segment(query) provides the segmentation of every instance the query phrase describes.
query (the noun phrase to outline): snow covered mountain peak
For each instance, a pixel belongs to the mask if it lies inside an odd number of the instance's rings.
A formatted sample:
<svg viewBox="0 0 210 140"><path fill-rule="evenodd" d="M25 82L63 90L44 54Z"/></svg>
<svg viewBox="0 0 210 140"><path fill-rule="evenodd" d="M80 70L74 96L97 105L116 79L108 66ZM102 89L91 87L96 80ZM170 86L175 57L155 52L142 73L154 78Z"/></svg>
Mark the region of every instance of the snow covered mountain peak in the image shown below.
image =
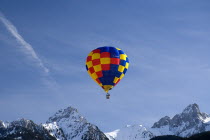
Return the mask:
<svg viewBox="0 0 210 140"><path fill-rule="evenodd" d="M154 123L155 124L151 127L154 128L156 131L157 129L162 133L158 134L156 132L156 135L167 135L171 134L179 136L186 137L193 135L193 134L202 132L207 130L208 129L207 124L208 121L210 121L210 117L205 113L200 112L199 106L198 105L194 103L189 105L184 109L182 113L178 114L176 114L171 120L169 117L165 117L161 118L158 122Z"/></svg>
<svg viewBox="0 0 210 140"><path fill-rule="evenodd" d="M170 126L170 128L176 127L185 123L187 125L191 127L192 127L200 122L204 121L205 120L210 117L205 113L201 113L198 105L196 104L191 104L189 105L184 109L182 113L178 114L177 114L171 119L170 117L166 116L162 118L151 127L154 128L158 128L168 125Z"/></svg>
<svg viewBox="0 0 210 140"><path fill-rule="evenodd" d="M87 121L77 110L77 109L70 107L69 107L65 109L62 109L57 112L51 117L48 120L43 126L49 131L52 136L56 137L57 140L84 140L88 139L99 140L108 140L103 132L100 131L97 126L94 125L87 122Z"/></svg>
<svg viewBox="0 0 210 140"><path fill-rule="evenodd" d="M196 119L198 119L204 122L205 123L209 121L210 121L209 119L210 117L208 114L200 112L199 106L196 104L191 104L185 108L182 113L183 114L187 114L188 116L192 116Z"/></svg>
<svg viewBox="0 0 210 140"><path fill-rule="evenodd" d="M66 109L62 109L56 112L53 116L48 119L47 123L56 122L60 122L62 120L66 120L64 121L68 120L72 120L80 122L82 121L87 122L86 119L79 114L78 110L72 107L67 107Z"/></svg>
<svg viewBox="0 0 210 140"><path fill-rule="evenodd" d="M191 104L186 107L183 111L182 114L187 114L189 115L196 114L194 115L201 114L199 107L196 103L192 104Z"/></svg>

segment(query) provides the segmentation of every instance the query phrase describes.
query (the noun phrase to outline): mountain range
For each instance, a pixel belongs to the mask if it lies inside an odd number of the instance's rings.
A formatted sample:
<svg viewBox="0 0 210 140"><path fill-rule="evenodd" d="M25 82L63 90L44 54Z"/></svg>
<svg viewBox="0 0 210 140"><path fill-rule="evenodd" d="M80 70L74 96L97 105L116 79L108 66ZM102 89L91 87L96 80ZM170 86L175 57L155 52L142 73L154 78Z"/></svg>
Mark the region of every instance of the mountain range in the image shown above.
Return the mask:
<svg viewBox="0 0 210 140"><path fill-rule="evenodd" d="M106 133L105 133L107 137L111 140L148 140L154 137L158 136L169 135L173 135L183 137L189 137L195 134L207 131L210 131L210 117L208 114L200 112L199 106L198 105L194 103L189 105L180 113L171 118L168 116L166 116L162 118L158 121L154 123L152 127L148 128L145 127L141 125L128 125L121 129L116 130L112 132Z"/></svg>
<svg viewBox="0 0 210 140"><path fill-rule="evenodd" d="M190 104L180 113L171 118L168 116L163 117L158 121L154 123L152 127L148 128L141 125L128 125L120 129L115 130L111 132L104 133L95 125L90 123L79 113L77 109L70 107L58 111L53 115L43 124L35 124L33 121L25 119L21 119L11 122L6 122L0 121L0 140L149 140L158 136L171 135L182 137L189 137L195 134L201 133L206 131L210 131L210 117L208 114L200 112L199 106L196 104Z"/></svg>
<svg viewBox="0 0 210 140"><path fill-rule="evenodd" d="M108 139L104 133L96 126L90 123L82 116L78 113L77 109L70 107L69 107L65 109L62 109L57 112L47 120L45 124L40 124L38 125L34 123L34 122L30 120L22 119L16 121L10 122L5 122L1 121L0 124L0 140L108 140Z"/></svg>

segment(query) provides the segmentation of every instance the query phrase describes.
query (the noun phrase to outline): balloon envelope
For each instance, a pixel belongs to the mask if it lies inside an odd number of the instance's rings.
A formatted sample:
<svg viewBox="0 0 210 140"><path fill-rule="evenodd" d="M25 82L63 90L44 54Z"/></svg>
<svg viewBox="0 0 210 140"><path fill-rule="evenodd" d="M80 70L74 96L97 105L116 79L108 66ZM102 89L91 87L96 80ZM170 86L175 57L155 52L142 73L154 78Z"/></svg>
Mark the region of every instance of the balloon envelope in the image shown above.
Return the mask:
<svg viewBox="0 0 210 140"><path fill-rule="evenodd" d="M108 93L108 91L118 84L120 80L124 77L125 73L126 73L129 66L129 60L127 56L122 50L118 48L105 46L106 47L100 47L90 52L86 60L86 68L88 72L92 79L104 89L104 91Z"/></svg>

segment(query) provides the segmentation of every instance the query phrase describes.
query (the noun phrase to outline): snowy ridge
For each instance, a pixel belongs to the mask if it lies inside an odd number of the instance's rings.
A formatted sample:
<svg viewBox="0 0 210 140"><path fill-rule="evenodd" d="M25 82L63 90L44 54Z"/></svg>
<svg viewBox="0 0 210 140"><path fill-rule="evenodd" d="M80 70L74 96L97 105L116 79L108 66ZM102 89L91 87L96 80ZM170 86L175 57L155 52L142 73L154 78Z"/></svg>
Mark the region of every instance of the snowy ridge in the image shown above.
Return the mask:
<svg viewBox="0 0 210 140"><path fill-rule="evenodd" d="M58 140L66 140L66 139L63 132L59 127L56 122L52 122L54 123L43 124L43 127L48 130L49 134L54 137Z"/></svg>
<svg viewBox="0 0 210 140"><path fill-rule="evenodd" d="M56 137L57 140L85 140L89 139L98 140L108 140L104 133L99 130L98 127L92 124L88 123L86 119L78 113L77 109L70 107L68 107L68 108L60 110L57 112L51 117L49 119L46 124L43 124L43 128L44 126L46 130L47 129L52 136Z"/></svg>
<svg viewBox="0 0 210 140"><path fill-rule="evenodd" d="M112 132L105 133L109 140L148 140L153 137L155 136L168 135L174 135L184 137L189 137L195 134L200 133L206 131L210 131L210 117L208 114L200 112L199 106L196 104L190 104L184 109L182 113L178 114L177 114L172 118L166 116L162 118L157 122L154 123L152 127L147 129L141 125L138 125L128 126L122 129L119 129Z"/></svg>
<svg viewBox="0 0 210 140"><path fill-rule="evenodd" d="M110 140L115 140L115 139L117 136L120 130L121 129L116 129L118 130L113 130L115 131L105 133L105 134L109 139Z"/></svg>
<svg viewBox="0 0 210 140"><path fill-rule="evenodd" d="M105 133L107 137L111 140L148 140L155 136L154 135L144 127L141 125L127 125L127 126L121 129L116 130L112 132L106 133Z"/></svg>

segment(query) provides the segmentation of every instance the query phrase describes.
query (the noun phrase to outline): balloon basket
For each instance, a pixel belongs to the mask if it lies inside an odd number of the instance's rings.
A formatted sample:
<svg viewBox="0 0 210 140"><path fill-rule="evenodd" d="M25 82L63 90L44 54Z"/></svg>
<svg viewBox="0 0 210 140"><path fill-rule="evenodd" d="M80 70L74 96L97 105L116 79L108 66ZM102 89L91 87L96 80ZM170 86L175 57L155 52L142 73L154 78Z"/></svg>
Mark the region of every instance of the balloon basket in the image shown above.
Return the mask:
<svg viewBox="0 0 210 140"><path fill-rule="evenodd" d="M108 92L106 95L106 99L110 99L110 94Z"/></svg>

